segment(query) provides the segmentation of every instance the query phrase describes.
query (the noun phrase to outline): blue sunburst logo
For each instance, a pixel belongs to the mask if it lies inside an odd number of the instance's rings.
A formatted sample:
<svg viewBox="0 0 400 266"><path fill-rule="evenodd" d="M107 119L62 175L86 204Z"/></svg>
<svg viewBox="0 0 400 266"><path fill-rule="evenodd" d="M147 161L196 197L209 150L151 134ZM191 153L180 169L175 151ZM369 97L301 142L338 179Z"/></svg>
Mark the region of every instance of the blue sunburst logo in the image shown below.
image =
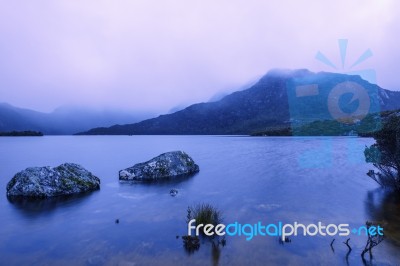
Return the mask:
<svg viewBox="0 0 400 266"><path fill-rule="evenodd" d="M317 52L315 59L330 67L335 71L347 74L354 75L360 75L364 79L371 83L376 84L376 73L374 69L370 69L352 70L373 56L371 49L366 49L358 58L355 62L349 64L346 62L347 56L348 39L339 39L338 44L341 62L341 66L339 67L330 60L325 54L320 51Z"/></svg>

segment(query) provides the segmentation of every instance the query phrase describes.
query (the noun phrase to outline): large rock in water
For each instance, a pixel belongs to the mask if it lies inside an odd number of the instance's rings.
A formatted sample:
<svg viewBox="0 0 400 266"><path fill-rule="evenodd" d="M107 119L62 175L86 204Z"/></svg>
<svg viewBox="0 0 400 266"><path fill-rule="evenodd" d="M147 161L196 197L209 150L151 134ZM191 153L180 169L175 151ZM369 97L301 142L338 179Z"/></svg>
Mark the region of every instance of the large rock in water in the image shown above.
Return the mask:
<svg viewBox="0 0 400 266"><path fill-rule="evenodd" d="M7 196L11 197L14 196L30 197L35 198L42 198L55 196L68 195L90 191L96 190L100 188L100 179L79 165L70 163L66 163L56 167L30 167L16 174L7 185Z"/></svg>
<svg viewBox="0 0 400 266"><path fill-rule="evenodd" d="M199 167L193 160L189 155L182 151L174 151L162 154L146 162L137 164L132 167L119 171L119 179L122 180L150 181L155 181L174 178L178 177L191 175L199 171Z"/></svg>

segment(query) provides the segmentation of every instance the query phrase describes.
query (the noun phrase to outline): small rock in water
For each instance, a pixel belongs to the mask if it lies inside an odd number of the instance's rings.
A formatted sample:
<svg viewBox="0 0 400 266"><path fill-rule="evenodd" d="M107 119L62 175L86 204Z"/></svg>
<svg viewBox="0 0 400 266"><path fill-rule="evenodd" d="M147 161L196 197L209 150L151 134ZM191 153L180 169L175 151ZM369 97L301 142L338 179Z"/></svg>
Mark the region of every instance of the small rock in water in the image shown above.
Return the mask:
<svg viewBox="0 0 400 266"><path fill-rule="evenodd" d="M174 197L178 194L178 190L176 189L171 189L170 191L170 195Z"/></svg>
<svg viewBox="0 0 400 266"><path fill-rule="evenodd" d="M185 176L193 175L195 173L199 172L199 167L189 155L182 151L175 151L162 154L148 161L143 163L139 163L129 168L119 171L119 179L127 181L147 181L147 182L163 180Z"/></svg>
<svg viewBox="0 0 400 266"><path fill-rule="evenodd" d="M284 245L284 243L291 243L291 239L289 237L285 237L284 241L283 239L282 241L281 237L279 237L279 244Z"/></svg>

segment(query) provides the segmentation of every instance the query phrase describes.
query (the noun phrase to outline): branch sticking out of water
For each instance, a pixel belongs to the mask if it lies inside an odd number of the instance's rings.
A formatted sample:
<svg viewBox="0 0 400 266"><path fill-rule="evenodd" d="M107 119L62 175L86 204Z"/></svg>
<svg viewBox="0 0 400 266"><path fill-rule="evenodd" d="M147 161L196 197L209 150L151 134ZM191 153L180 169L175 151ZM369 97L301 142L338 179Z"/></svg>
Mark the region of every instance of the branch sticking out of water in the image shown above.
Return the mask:
<svg viewBox="0 0 400 266"><path fill-rule="evenodd" d="M350 241L350 238L349 238L345 241L347 242L343 242L348 248L349 249L349 253L350 253L352 249L348 242Z"/></svg>
<svg viewBox="0 0 400 266"><path fill-rule="evenodd" d="M376 223L370 222L367 221L366 224L367 228L368 236L367 242L365 247L361 254L362 258L362 259L365 263L365 259L364 257L365 253L369 252L370 258L371 260L372 258L372 249L379 244L384 240L384 236L379 234L371 235L369 232L369 228L372 226L376 225Z"/></svg>
<svg viewBox="0 0 400 266"><path fill-rule="evenodd" d="M330 245L333 253L335 252L333 245L333 244L335 240L335 238L331 241Z"/></svg>
<svg viewBox="0 0 400 266"><path fill-rule="evenodd" d="M349 238L345 241L347 242L343 242L348 248L349 249L346 255L346 264L349 265L349 256L352 250L351 246L349 244L350 238Z"/></svg>

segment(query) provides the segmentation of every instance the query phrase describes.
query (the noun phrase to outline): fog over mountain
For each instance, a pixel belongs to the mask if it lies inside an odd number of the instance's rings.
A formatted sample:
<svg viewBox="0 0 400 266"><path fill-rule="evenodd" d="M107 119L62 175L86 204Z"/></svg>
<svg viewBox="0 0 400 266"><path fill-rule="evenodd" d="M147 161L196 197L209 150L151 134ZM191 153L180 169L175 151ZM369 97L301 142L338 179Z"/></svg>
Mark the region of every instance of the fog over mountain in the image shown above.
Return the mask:
<svg viewBox="0 0 400 266"><path fill-rule="evenodd" d="M0 1L0 101L42 112L50 112L59 106L72 104L96 108L106 108L167 113L172 107L207 101L214 95L226 90L236 88L257 76L261 77L268 68L305 68L317 71L356 71L366 69L374 69L380 86L394 91L400 88L400 81L395 73L400 67L398 40L400 33L400 1L391 0L313 1L308 2L288 0L274 1L219 1L205 0L198 2L181 0L167 1L100 1L42 0L40 5L33 1ZM338 43L340 39L348 40L345 53L341 53ZM328 64L314 58L319 51L329 60ZM358 60L368 50L372 56L359 64Z"/></svg>
<svg viewBox="0 0 400 266"><path fill-rule="evenodd" d="M20 131L29 130L40 131L46 134L54 135L67 134L72 134L95 127L119 124L133 123L152 116L153 114L149 114L141 113L133 114L125 112L112 110L97 110L78 107L60 107L50 113L45 113L13 106L7 103L0 103L0 131Z"/></svg>
<svg viewBox="0 0 400 266"><path fill-rule="evenodd" d="M315 115L314 120L330 119L326 99L331 89L337 84L348 81L358 83L368 91L377 92L372 97L381 110L392 110L400 108L400 92L386 90L361 78L360 76L325 72L314 73L305 69L293 70L274 69L270 71L256 82L249 83L243 87L238 87L238 91L229 94L228 90L223 91L219 94L212 96L209 102L173 107L169 113L153 118L155 113L138 112L134 113L112 110L97 110L79 107L60 107L50 113L46 113L15 107L6 103L0 103L0 131L23 131L27 130L40 131L47 135L70 134L106 135L163 134L250 134L273 127L290 126L290 122L293 118L293 111L307 109L307 103L296 106L290 106L290 94L292 88L287 86L293 80L305 80L320 87L320 97L314 98L317 104L307 111ZM356 104L353 100L349 100L349 106Z"/></svg>
<svg viewBox="0 0 400 266"><path fill-rule="evenodd" d="M159 134L251 134L258 131L262 131L270 127L289 126L292 119L291 113L305 110L315 116L310 118L310 121L332 119L329 113L327 99L330 91L338 84L346 82L352 82L362 87L369 93L371 100L371 112L400 109L400 92L386 90L361 78L360 76L325 72L314 73L304 69L297 70L272 70L262 77L257 83L245 90L234 92L218 101L194 104L184 109L171 114L163 115L137 123L117 126L96 128L80 134L95 135L99 134L122 135L130 134L134 135ZM298 102L290 105L290 96L296 89L289 86L294 81L300 81L304 84L316 84L319 88L318 95L312 96L313 106L308 106L309 102ZM344 96L348 98L349 113L361 103Z"/></svg>

